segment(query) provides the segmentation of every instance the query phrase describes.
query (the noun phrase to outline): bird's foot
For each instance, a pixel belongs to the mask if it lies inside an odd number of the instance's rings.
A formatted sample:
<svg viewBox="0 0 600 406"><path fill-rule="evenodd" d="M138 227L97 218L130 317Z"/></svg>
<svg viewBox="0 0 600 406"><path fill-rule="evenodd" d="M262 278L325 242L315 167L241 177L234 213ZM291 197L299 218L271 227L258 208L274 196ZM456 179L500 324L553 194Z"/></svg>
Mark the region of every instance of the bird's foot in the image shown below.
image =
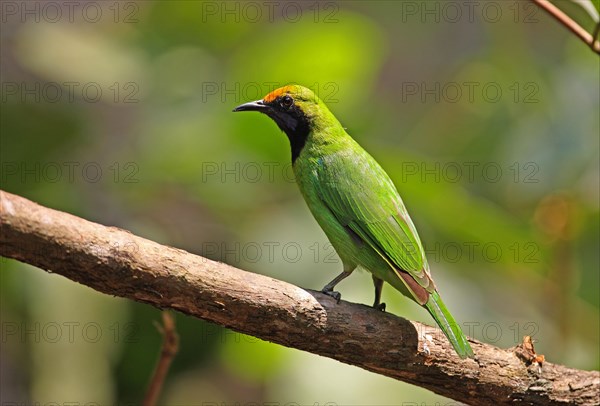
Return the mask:
<svg viewBox="0 0 600 406"><path fill-rule="evenodd" d="M384 303L375 303L373 306L373 308L380 311L385 312L386 308L386 304Z"/></svg>
<svg viewBox="0 0 600 406"><path fill-rule="evenodd" d="M337 303L339 303L341 299L341 295L339 292L331 290L323 289L321 292L331 297L336 300Z"/></svg>

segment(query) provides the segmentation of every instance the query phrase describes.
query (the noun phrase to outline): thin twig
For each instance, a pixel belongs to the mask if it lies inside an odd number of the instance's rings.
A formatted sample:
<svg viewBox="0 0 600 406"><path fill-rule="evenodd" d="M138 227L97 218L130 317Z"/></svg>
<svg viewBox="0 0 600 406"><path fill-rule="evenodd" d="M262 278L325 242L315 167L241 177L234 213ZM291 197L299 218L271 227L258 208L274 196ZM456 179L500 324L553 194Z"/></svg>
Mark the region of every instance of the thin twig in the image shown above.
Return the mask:
<svg viewBox="0 0 600 406"><path fill-rule="evenodd" d="M598 39L600 32L600 23L599 21L596 25L593 35L593 39L597 44L599 41L599 37Z"/></svg>
<svg viewBox="0 0 600 406"><path fill-rule="evenodd" d="M600 54L600 43L596 38L596 36L591 34L583 28L576 22L548 0L530 0L543 9L560 23L581 39L585 43L596 53ZM597 35L597 28L596 29L596 33Z"/></svg>
<svg viewBox="0 0 600 406"><path fill-rule="evenodd" d="M163 310L162 315L163 325L156 323L157 328L163 337L163 342L159 360L152 377L142 404L144 406L152 406L156 405L169 369L172 361L179 349L179 338L175 328L174 318L168 310Z"/></svg>

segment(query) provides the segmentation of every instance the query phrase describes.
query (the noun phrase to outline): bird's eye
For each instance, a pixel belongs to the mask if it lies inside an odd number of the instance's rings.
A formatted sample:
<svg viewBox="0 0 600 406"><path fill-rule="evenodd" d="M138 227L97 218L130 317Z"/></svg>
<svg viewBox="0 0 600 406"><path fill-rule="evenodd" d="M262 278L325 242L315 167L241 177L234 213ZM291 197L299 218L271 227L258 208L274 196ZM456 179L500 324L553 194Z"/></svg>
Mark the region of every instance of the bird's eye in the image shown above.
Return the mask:
<svg viewBox="0 0 600 406"><path fill-rule="evenodd" d="M281 103L281 106L287 109L291 107L292 106L294 102L292 97L288 95L285 95L281 100L280 105Z"/></svg>

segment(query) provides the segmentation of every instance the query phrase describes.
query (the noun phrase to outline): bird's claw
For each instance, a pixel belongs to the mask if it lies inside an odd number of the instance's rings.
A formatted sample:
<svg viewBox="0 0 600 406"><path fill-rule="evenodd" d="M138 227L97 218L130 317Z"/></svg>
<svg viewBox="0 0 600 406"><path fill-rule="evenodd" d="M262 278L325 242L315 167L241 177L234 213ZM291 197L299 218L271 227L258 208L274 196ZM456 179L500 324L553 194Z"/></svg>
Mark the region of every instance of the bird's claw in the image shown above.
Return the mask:
<svg viewBox="0 0 600 406"><path fill-rule="evenodd" d="M386 308L386 304L384 303L378 303L380 304L375 304L374 303L373 308L380 311L385 312Z"/></svg>
<svg viewBox="0 0 600 406"><path fill-rule="evenodd" d="M339 303L341 299L341 295L340 293L336 291L328 290L323 289L322 292L323 293L331 297L336 300L336 303Z"/></svg>

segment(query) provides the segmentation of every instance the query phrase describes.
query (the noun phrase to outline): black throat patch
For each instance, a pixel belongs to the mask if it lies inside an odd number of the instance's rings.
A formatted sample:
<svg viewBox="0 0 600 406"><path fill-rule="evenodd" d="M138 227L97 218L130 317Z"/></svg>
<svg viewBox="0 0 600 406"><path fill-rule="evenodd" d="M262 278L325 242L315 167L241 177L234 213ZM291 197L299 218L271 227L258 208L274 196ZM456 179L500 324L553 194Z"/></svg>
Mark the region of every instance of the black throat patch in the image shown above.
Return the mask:
<svg viewBox="0 0 600 406"><path fill-rule="evenodd" d="M290 142L292 163L294 163L300 154L307 140L310 130L310 120L298 106L294 105L288 109L283 108L276 100L271 106L271 110L267 111L266 114L273 119L281 130L285 132Z"/></svg>

